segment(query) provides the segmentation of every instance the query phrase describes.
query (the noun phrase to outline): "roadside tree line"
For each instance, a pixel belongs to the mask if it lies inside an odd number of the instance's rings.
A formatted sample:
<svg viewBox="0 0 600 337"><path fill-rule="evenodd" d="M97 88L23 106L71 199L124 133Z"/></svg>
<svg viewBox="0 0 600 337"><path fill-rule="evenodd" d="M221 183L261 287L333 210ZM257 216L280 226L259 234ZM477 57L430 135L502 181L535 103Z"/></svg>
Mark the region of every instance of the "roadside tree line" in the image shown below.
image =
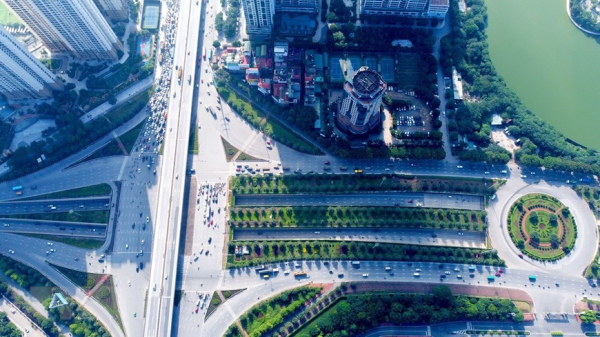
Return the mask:
<svg viewBox="0 0 600 337"><path fill-rule="evenodd" d="M505 262L499 258L495 250L433 246L410 245L386 243L379 243L375 245L371 242L304 241L271 241L267 242L247 241L239 241L234 243L230 242L228 248L227 267L243 267L275 262L298 260L356 260L401 261L430 262L472 264L481 264L499 266L503 266ZM234 255L237 246L248 246L250 255Z"/></svg>
<svg viewBox="0 0 600 337"><path fill-rule="evenodd" d="M512 119L512 124L507 128L513 136L521 139L521 148L515 152L516 159L526 166L542 166L548 169L600 174L600 155L595 151L582 148L571 143L551 125L545 122L525 107L518 97L506 84L496 71L490 59L485 30L487 26L487 14L484 0L467 0L468 11L461 13L458 8L458 2L451 2L450 15L451 33L441 40L441 62L445 76L451 76L453 65L461 73L465 91L472 99L459 104L450 99L446 109L457 109L447 114L452 121L448 124L451 141L457 141L459 135L464 135L478 147L474 150L466 150L465 143L459 144L460 148L457 152L461 159L475 161L504 162L508 159L507 152L491 143L491 120L493 114L500 114L504 120Z"/></svg>
<svg viewBox="0 0 600 337"><path fill-rule="evenodd" d="M430 228L443 229L472 230L484 230L486 226L486 211L474 211L443 209L384 207L331 207L317 206L315 207L233 207L230 211L230 223L233 228L254 227L385 227Z"/></svg>

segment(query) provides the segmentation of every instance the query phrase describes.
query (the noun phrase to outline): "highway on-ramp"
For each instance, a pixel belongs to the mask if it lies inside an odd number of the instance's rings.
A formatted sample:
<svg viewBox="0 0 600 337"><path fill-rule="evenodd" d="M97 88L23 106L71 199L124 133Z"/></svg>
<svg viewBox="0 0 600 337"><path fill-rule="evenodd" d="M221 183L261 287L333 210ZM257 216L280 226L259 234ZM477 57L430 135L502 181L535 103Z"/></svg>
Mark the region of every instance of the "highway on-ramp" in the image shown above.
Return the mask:
<svg viewBox="0 0 600 337"><path fill-rule="evenodd" d="M172 94L164 146L163 161L158 198L158 206L153 240L151 276L145 320L145 336L167 336L171 335L179 241L184 198L185 176L193 99L193 86L196 68L197 47L200 21L200 8L197 2L189 0L181 0L180 5L175 55L173 64L182 68L182 75L178 81L178 71L172 71L171 90Z"/></svg>

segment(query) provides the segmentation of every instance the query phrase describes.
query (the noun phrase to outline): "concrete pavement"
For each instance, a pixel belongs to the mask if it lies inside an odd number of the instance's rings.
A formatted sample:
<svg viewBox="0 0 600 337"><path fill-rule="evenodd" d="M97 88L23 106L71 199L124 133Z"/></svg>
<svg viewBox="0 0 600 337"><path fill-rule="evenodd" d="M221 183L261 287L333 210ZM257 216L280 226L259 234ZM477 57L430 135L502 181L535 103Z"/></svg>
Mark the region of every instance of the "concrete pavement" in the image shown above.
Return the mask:
<svg viewBox="0 0 600 337"><path fill-rule="evenodd" d="M13 304L5 298L0 298L0 311L4 311L11 322L27 336L38 337L45 337L46 335L37 324L32 321L22 312Z"/></svg>

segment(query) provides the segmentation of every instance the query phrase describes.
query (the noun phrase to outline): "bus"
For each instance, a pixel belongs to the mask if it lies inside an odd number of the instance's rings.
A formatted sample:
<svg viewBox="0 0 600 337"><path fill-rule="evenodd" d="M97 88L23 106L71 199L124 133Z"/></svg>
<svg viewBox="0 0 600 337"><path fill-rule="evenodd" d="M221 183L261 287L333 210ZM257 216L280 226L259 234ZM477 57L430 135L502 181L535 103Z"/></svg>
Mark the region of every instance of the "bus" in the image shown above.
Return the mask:
<svg viewBox="0 0 600 337"><path fill-rule="evenodd" d="M20 185L16 186L11 189L14 191L18 191L23 189L24 188Z"/></svg>
<svg viewBox="0 0 600 337"><path fill-rule="evenodd" d="M529 281L534 282L538 279L537 278L535 275L530 275L529 277Z"/></svg>
<svg viewBox="0 0 600 337"><path fill-rule="evenodd" d="M206 60L206 48L203 48L203 59Z"/></svg>
<svg viewBox="0 0 600 337"><path fill-rule="evenodd" d="M297 271L299 272L294 272L294 277L300 278L301 277L305 277L309 274L305 271Z"/></svg>

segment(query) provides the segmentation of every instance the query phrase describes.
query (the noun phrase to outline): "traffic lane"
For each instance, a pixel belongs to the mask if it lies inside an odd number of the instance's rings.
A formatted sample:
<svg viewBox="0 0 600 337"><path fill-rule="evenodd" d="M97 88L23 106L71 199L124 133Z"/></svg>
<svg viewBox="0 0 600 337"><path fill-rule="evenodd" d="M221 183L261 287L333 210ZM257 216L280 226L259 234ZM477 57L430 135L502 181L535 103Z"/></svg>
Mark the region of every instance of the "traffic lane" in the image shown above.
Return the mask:
<svg viewBox="0 0 600 337"><path fill-rule="evenodd" d="M450 263L429 263L386 261L361 261L359 268L351 266L351 261L339 261L299 261L275 263L270 265L279 268L280 272L271 279L274 281L282 279L293 280L292 274L285 276L282 271L288 270L292 272L302 270L307 271L309 279L317 278L320 280L324 277L332 280L347 281L354 279L371 280L372 277L397 281L426 282L437 282L459 284L473 284L511 287L531 292L539 290L543 295L552 293L561 294L568 294L572 300L585 296L596 298L600 298L600 290L593 288L584 278L570 275L558 275L546 272L540 273L533 273L527 270L489 266L475 265L475 270L471 273L467 265ZM225 289L235 289L234 286L241 286L245 284L248 287L263 282L253 267L230 269L224 275ZM504 272L492 282L488 282L488 276L495 275L501 268ZM446 270L450 274L441 282L440 275L446 275ZM531 275L537 276L534 282L529 279ZM344 278L338 278L338 273L344 273ZM390 266L392 274L384 269ZM370 275L366 278L361 277L365 273ZM416 277L414 273L420 273Z"/></svg>
<svg viewBox="0 0 600 337"><path fill-rule="evenodd" d="M58 236L62 236L84 238L104 239L106 235L106 227L90 229L82 226L68 227L57 227L51 224L42 224L38 225L32 224L20 224L16 226L6 227L0 227L0 232L20 234L40 234Z"/></svg>
<svg viewBox="0 0 600 337"><path fill-rule="evenodd" d="M3 297L0 301L0 311L4 311L6 314L8 319L20 330L21 330L24 336L29 336L42 337L46 336L38 325L34 323L22 312L12 303Z"/></svg>
<svg viewBox="0 0 600 337"><path fill-rule="evenodd" d="M485 247L486 241L484 233L471 231L440 230L430 229L368 228L339 228L335 229L331 228L290 228L288 229L235 229L233 237L233 241L268 240L333 240L395 243L450 246L480 248Z"/></svg>
<svg viewBox="0 0 600 337"><path fill-rule="evenodd" d="M484 197L477 195L470 195L451 193L418 193L388 192L390 193L336 194L289 194L267 195L240 195L236 196L236 206L248 207L273 206L387 206L420 207L477 210L482 210L484 207Z"/></svg>
<svg viewBox="0 0 600 337"><path fill-rule="evenodd" d="M77 231L83 229L85 229L91 232L105 231L107 227L107 224L98 223L76 222L62 221L42 220L22 219L0 218L0 230L7 232L14 232L22 229L41 228L48 228L53 227L61 231Z"/></svg>
<svg viewBox="0 0 600 337"><path fill-rule="evenodd" d="M398 203L404 206L415 206L423 203L424 193L404 193L392 192L390 193L376 193L354 194L329 194L325 195L303 194L253 195L240 195L236 196L236 206L339 206L393 206Z"/></svg>
<svg viewBox="0 0 600 337"><path fill-rule="evenodd" d="M20 201L4 202L0 203L0 215L11 214L27 214L36 213L57 212L80 211L103 210L110 210L109 206L110 198L106 197L101 198L88 199L50 200Z"/></svg>

